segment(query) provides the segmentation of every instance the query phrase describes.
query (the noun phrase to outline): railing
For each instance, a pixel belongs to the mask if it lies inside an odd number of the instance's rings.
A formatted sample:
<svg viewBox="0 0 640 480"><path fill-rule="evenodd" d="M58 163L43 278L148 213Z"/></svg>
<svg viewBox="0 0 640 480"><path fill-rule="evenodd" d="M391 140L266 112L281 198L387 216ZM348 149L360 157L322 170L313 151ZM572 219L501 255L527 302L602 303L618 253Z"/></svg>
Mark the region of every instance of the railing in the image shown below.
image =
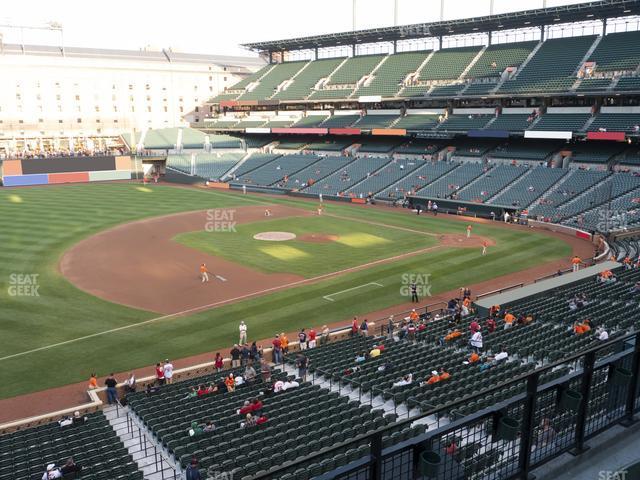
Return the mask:
<svg viewBox="0 0 640 480"><path fill-rule="evenodd" d="M487 296L503 293L503 292L514 289L524 287L525 283L519 283L511 285L502 288L483 293L476 296L476 300Z"/></svg>
<svg viewBox="0 0 640 480"><path fill-rule="evenodd" d="M144 459L146 460L152 457L153 461L149 461L144 465L144 469L153 466L155 470L147 473L156 473L160 472L160 476L162 480L175 480L182 478L162 452L158 450L156 443L147 438L147 433L144 429L137 425L131 416L131 412L127 411L125 416L127 429L127 434L131 435L130 440L139 439L138 450L128 450L133 457L136 453L144 452ZM128 440L123 438L123 434L119 434L122 441ZM165 474L165 469L170 471ZM120 412L117 411L118 419Z"/></svg>
<svg viewBox="0 0 640 480"><path fill-rule="evenodd" d="M638 376L640 372L640 332L633 332L606 342L488 388L474 395L469 395L439 408L430 408L418 415L360 435L256 476L251 479L281 478L284 472L303 468L364 444L369 446L369 454L316 477L320 479L412 479L421 474L444 480L452 480L484 473L495 480L526 478L533 469L566 452L580 454L586 450L585 441L615 425L627 426L635 421L634 414L640 410L640 397ZM450 413L456 409L519 385L526 384L525 391L507 400L492 404L475 413L456 419ZM450 423L438 422L435 427L416 437L403 440L391 446L382 437L428 417L439 418L449 417ZM573 372L544 384L539 383L541 375L567 365L578 366Z"/></svg>
<svg viewBox="0 0 640 480"><path fill-rule="evenodd" d="M447 303L443 301L439 301L425 306L416 306L415 308L416 312L420 315L430 313L438 313L442 314L445 310L445 308L441 308L437 309L436 307L441 306L445 306L446 308ZM387 332L388 326L388 321L389 317L385 317L379 319L375 321L376 325L380 321L380 336L384 336ZM398 316L402 320L412 312L412 310L407 310L393 315L394 319ZM401 321L393 321L394 329L400 325Z"/></svg>

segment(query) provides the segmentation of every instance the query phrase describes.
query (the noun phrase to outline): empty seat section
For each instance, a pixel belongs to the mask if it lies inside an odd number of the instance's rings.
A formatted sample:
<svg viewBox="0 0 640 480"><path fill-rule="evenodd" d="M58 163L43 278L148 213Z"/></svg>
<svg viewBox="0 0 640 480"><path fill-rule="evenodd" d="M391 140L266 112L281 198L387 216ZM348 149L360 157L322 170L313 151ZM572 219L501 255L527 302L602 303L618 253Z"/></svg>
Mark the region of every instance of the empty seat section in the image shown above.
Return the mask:
<svg viewBox="0 0 640 480"><path fill-rule="evenodd" d="M538 43L537 41L496 44L488 46L469 71L466 76L467 78L490 77L499 77L507 67L519 67L526 59Z"/></svg>
<svg viewBox="0 0 640 480"><path fill-rule="evenodd" d="M279 91L273 98L285 101L288 100L301 100L305 99L311 94L312 90L322 78L326 78L337 68L344 59L345 58L332 58L313 61L296 76L293 80L286 88Z"/></svg>
<svg viewBox="0 0 640 480"><path fill-rule="evenodd" d="M499 93L555 92L569 90L576 78L572 76L596 38L595 36L584 36L582 37L572 37L546 40L531 59L522 69L514 80L508 80L499 88Z"/></svg>
<svg viewBox="0 0 640 480"><path fill-rule="evenodd" d="M538 166L533 169L526 175L514 182L502 192L489 201L489 203L499 205L512 206L520 208L526 208L541 196L567 173L567 169L553 168L548 168L544 166Z"/></svg>
<svg viewBox="0 0 640 480"><path fill-rule="evenodd" d="M531 125L532 119L530 114L506 114L502 113L493 121L484 128L491 130L523 131L527 129Z"/></svg>
<svg viewBox="0 0 640 480"><path fill-rule="evenodd" d="M590 131L597 131L605 128L608 131L628 132L630 133L635 131L635 127L640 125L640 114L626 113L599 113L587 129Z"/></svg>
<svg viewBox="0 0 640 480"><path fill-rule="evenodd" d="M405 194L414 193L429 184L432 183L459 165L457 163L436 161L436 162L428 161L422 164L415 170L394 184L389 186L375 196L383 200L394 200L403 198Z"/></svg>
<svg viewBox="0 0 640 480"><path fill-rule="evenodd" d="M483 164L479 163L464 163L436 181L419 190L418 193L421 196L435 198L450 198L452 194L456 194L461 189L469 183L484 173L485 168Z"/></svg>
<svg viewBox="0 0 640 480"><path fill-rule="evenodd" d="M298 62L285 62L277 65L260 79L256 87L251 90L244 93L237 100L265 100L270 98L276 93L278 86L285 81L290 79L301 69L308 63L305 60Z"/></svg>
<svg viewBox="0 0 640 480"><path fill-rule="evenodd" d="M366 75L370 74L383 59L385 55L369 55L367 56L358 56L350 58L338 68L333 73L321 90L315 90L308 99L318 99L347 98L353 91L360 80ZM335 87L339 89L330 88Z"/></svg>
<svg viewBox="0 0 640 480"><path fill-rule="evenodd" d="M313 184L342 168L349 164L354 159L351 157L336 156L332 155L331 156L321 157L321 159L309 166L301 170L290 175L287 181L280 181L281 188L296 189L301 189Z"/></svg>
<svg viewBox="0 0 640 480"><path fill-rule="evenodd" d="M358 96L375 95L379 95L383 97L395 97L401 88L403 82L409 74L417 71L419 67L431 52L407 52L405 53L400 53L389 56L385 62L377 69L371 82L364 86L359 87L356 93Z"/></svg>
<svg viewBox="0 0 640 480"><path fill-rule="evenodd" d="M502 164L488 169L483 175L466 187L460 190L457 194L457 198L461 200L481 203L485 202L516 179L528 171L528 167L507 165Z"/></svg>
<svg viewBox="0 0 640 480"><path fill-rule="evenodd" d="M548 113L543 115L537 123L530 128L530 130L539 131L582 131L584 126L591 116L589 113L581 114L574 114Z"/></svg>
<svg viewBox="0 0 640 480"><path fill-rule="evenodd" d="M352 186L366 178L388 163L390 159L373 157L371 158L362 157L357 159L325 178L303 190L307 193L315 194L336 195L342 194L348 190Z"/></svg>
<svg viewBox="0 0 640 480"><path fill-rule="evenodd" d="M370 194L374 195L406 176L425 163L423 160L394 160L382 168L348 190L347 193L353 194L357 196L361 195L366 196Z"/></svg>
<svg viewBox="0 0 640 480"><path fill-rule="evenodd" d="M622 71L626 70L635 71L640 64L640 32L636 31L612 33L604 36L596 48L589 57L589 61L596 62L595 72L608 71Z"/></svg>
<svg viewBox="0 0 640 480"><path fill-rule="evenodd" d="M472 129L482 129L493 117L493 115L457 114L448 115L448 118L438 126L438 130L465 131Z"/></svg>

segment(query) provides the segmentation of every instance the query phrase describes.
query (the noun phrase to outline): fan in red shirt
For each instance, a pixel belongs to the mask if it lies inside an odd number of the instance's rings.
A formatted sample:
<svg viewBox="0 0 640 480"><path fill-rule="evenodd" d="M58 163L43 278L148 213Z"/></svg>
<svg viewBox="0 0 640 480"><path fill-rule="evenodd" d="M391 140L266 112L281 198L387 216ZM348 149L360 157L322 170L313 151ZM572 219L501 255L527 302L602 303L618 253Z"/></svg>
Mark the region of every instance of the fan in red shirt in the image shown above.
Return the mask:
<svg viewBox="0 0 640 480"><path fill-rule="evenodd" d="M357 317L354 317L351 328L351 332L352 336L353 336L357 335L359 327L359 325Z"/></svg>
<svg viewBox="0 0 640 480"><path fill-rule="evenodd" d="M493 318L489 318L486 322L486 325L489 333L491 333L495 331L496 327L496 323L494 319Z"/></svg>
<svg viewBox="0 0 640 480"><path fill-rule="evenodd" d="M471 331L472 332L474 333L480 330L481 328L478 322L474 320L470 323L470 327L469 327Z"/></svg>
<svg viewBox="0 0 640 480"><path fill-rule="evenodd" d="M156 367L156 378L159 384L164 384L165 380L164 374L164 370L161 364L157 362Z"/></svg>
<svg viewBox="0 0 640 480"><path fill-rule="evenodd" d="M317 334L316 330L313 327L309 330L308 335L308 348L315 348L316 344L316 340Z"/></svg>

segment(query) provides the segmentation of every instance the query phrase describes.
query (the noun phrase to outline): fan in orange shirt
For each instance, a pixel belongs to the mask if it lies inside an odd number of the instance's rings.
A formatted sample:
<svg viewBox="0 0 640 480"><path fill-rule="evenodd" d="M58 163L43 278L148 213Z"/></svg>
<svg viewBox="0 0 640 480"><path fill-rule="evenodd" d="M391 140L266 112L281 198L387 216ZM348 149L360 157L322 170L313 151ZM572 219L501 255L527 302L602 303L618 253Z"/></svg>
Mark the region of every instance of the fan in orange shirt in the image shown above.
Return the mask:
<svg viewBox="0 0 640 480"><path fill-rule="evenodd" d="M94 389L98 388L97 379L97 377L95 373L92 373L90 377L90 379L88 387L90 389Z"/></svg>
<svg viewBox="0 0 640 480"><path fill-rule="evenodd" d="M419 314L413 309L409 315L409 319L414 322L416 322L419 318Z"/></svg>
<svg viewBox="0 0 640 480"><path fill-rule="evenodd" d="M439 376L438 371L435 370L430 373L432 374L431 377L423 384L431 385L436 383L440 381L440 377Z"/></svg>
<svg viewBox="0 0 640 480"><path fill-rule="evenodd" d="M476 352L472 352L468 360L468 363L471 364L475 363L479 361L480 357Z"/></svg>
<svg viewBox="0 0 640 480"><path fill-rule="evenodd" d="M575 255L577 256L572 257L571 261L572 265L572 271L575 272L579 271L580 266L582 263L582 261L579 256Z"/></svg>
<svg viewBox="0 0 640 480"><path fill-rule="evenodd" d="M457 329L453 331L448 333L444 338L445 341L451 341L461 336L461 332Z"/></svg>
<svg viewBox="0 0 640 480"><path fill-rule="evenodd" d="M504 328L506 329L512 327L514 322L516 318L512 313L508 312L505 313L504 320L505 321Z"/></svg>

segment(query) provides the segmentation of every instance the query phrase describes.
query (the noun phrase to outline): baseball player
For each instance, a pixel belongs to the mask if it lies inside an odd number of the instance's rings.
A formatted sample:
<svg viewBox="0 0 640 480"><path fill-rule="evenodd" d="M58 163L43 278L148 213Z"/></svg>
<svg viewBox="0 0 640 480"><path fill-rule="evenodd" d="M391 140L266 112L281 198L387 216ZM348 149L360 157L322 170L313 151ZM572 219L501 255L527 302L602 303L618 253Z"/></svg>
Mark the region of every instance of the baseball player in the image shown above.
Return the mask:
<svg viewBox="0 0 640 480"><path fill-rule="evenodd" d="M209 277L208 272L209 274L207 267L205 263L202 263L200 267L200 271L202 283L209 282Z"/></svg>

